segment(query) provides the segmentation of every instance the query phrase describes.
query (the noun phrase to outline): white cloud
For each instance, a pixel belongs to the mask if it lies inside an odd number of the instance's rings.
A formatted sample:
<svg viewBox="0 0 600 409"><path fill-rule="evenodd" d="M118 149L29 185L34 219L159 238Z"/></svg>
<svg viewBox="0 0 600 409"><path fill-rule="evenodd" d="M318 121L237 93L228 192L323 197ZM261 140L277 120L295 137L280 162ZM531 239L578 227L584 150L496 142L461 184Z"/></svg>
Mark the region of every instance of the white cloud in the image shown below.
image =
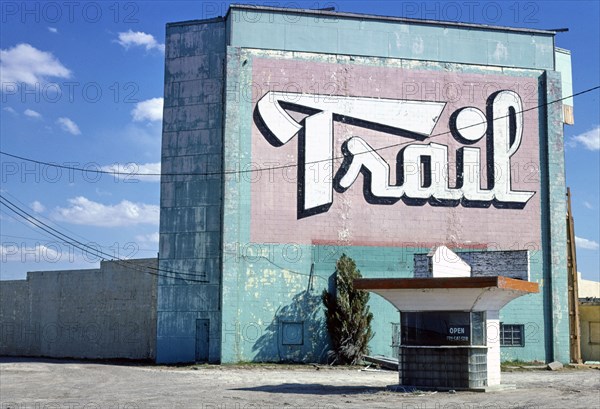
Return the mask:
<svg viewBox="0 0 600 409"><path fill-rule="evenodd" d="M159 234L160 233L156 232L155 233L140 235L136 235L135 238L136 241L145 243L154 244L158 244L159 242Z"/></svg>
<svg viewBox="0 0 600 409"><path fill-rule="evenodd" d="M576 236L575 239L576 246L579 248L591 250L595 250L599 249L599 243L595 241L582 238Z"/></svg>
<svg viewBox="0 0 600 409"><path fill-rule="evenodd" d="M30 208L35 212L37 213L41 213L45 211L45 207L42 203L38 201L35 201L30 204Z"/></svg>
<svg viewBox="0 0 600 409"><path fill-rule="evenodd" d="M14 48L0 50L0 73L3 83L17 82L32 85L46 81L48 77L66 78L70 78L72 72L64 66L52 53L39 50L29 44L24 43L16 45Z"/></svg>
<svg viewBox="0 0 600 409"><path fill-rule="evenodd" d="M588 201L584 201L583 203L584 207L586 207L588 209L594 209L593 205L589 202Z"/></svg>
<svg viewBox="0 0 600 409"><path fill-rule="evenodd" d="M151 121L161 121L163 114L163 105L164 101L163 98L154 98L142 101L136 104L135 108L131 112L132 117L133 115L133 120L139 122L146 120Z"/></svg>
<svg viewBox="0 0 600 409"><path fill-rule="evenodd" d="M59 117L56 122L60 125L63 130L74 135L78 135L82 134L77 124L70 119L66 117Z"/></svg>
<svg viewBox="0 0 600 409"><path fill-rule="evenodd" d="M155 39L153 35L142 32L133 32L131 29L126 32L122 32L118 33L118 38L117 42L122 46L127 49L132 46L138 46L145 47L146 50L158 49L163 53L165 49L165 45L160 43Z"/></svg>
<svg viewBox="0 0 600 409"><path fill-rule="evenodd" d="M583 145L586 149L594 151L600 150L600 126L596 126L596 127L586 132L576 136L572 137L572 145Z"/></svg>
<svg viewBox="0 0 600 409"><path fill-rule="evenodd" d="M36 111L30 109L27 109L24 111L24 115L31 118L37 119L41 119L42 115Z"/></svg>
<svg viewBox="0 0 600 409"><path fill-rule="evenodd" d="M161 162L154 162L156 163L136 164L138 163L116 164L101 167L102 171L112 172L115 178L118 179L131 182L137 181L152 182L160 182ZM143 175L153 175L151 176L141 176Z"/></svg>
<svg viewBox="0 0 600 409"><path fill-rule="evenodd" d="M106 205L92 201L84 197L80 196L68 200L69 206L65 208L57 207L52 216L56 220L75 224L105 227L113 227L128 226L142 224L147 224L158 225L159 219L159 206L141 203L135 203L125 200L115 205Z"/></svg>
<svg viewBox="0 0 600 409"><path fill-rule="evenodd" d="M11 114L16 116L17 115L19 114L11 107L4 107L3 110Z"/></svg>
<svg viewBox="0 0 600 409"><path fill-rule="evenodd" d="M49 31L52 33L56 33L58 32L57 28L53 27L46 27L48 28L48 32Z"/></svg>

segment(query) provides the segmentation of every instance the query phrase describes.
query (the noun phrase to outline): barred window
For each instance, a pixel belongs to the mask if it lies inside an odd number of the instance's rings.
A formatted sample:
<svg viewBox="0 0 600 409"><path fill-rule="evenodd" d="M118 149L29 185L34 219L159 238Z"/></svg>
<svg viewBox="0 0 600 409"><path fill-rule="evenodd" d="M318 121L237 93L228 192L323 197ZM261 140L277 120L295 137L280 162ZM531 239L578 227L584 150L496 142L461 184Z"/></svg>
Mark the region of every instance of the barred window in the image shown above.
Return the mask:
<svg viewBox="0 0 600 409"><path fill-rule="evenodd" d="M524 332L524 324L505 324L501 323L500 328L500 342L501 346L517 346L522 347L525 345Z"/></svg>

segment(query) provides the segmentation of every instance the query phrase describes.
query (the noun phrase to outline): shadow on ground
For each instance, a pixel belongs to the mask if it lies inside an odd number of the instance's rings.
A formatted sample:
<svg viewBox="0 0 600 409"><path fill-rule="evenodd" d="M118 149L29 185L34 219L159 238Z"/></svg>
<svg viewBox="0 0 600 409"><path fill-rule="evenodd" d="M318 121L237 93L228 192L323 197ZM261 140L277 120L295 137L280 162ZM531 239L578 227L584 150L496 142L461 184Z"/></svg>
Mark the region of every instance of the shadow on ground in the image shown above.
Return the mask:
<svg viewBox="0 0 600 409"><path fill-rule="evenodd" d="M262 392L273 393L303 394L324 395L339 395L362 394L375 393L388 390L388 387L356 386L339 386L314 383L283 383L285 384L271 385L265 385L253 387L241 388L235 388L230 390Z"/></svg>
<svg viewBox="0 0 600 409"><path fill-rule="evenodd" d="M8 356L0 356L0 364L29 363L60 364L86 364L124 366L147 366L154 365L154 362L150 360L134 360L122 358L105 359L79 358L66 357L62 358L40 357L30 357Z"/></svg>

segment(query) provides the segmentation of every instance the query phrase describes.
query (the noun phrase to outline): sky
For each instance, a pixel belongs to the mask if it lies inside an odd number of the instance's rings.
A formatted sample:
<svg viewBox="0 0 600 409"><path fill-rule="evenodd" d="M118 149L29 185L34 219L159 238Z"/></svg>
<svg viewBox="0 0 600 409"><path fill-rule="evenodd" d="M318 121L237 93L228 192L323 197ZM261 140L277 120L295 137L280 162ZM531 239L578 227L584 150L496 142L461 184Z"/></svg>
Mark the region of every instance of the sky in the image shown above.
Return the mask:
<svg viewBox="0 0 600 409"><path fill-rule="evenodd" d="M70 2L36 2L2 1L1 6L0 43L1 104L0 115L1 150L11 154L66 166L59 168L1 156L1 191L3 197L52 228L65 233L110 258L133 258L156 257L158 249L160 178L138 174L160 172L160 160L165 28L165 23L215 17L226 13L229 2L206 1ZM569 28L556 35L556 45L572 52L574 93L600 85L600 7L597 1L424 2L425 1L271 1L250 3L271 6L316 8L333 7L340 11L541 29ZM578 269L584 278L599 281L600 203L600 94L598 90L577 97L574 102L575 125L565 127L566 176L571 192L576 237ZM99 259L47 234L2 206L0 214L0 279L24 279L27 271L97 268ZM68 167L108 171L119 169L123 176L69 170Z"/></svg>

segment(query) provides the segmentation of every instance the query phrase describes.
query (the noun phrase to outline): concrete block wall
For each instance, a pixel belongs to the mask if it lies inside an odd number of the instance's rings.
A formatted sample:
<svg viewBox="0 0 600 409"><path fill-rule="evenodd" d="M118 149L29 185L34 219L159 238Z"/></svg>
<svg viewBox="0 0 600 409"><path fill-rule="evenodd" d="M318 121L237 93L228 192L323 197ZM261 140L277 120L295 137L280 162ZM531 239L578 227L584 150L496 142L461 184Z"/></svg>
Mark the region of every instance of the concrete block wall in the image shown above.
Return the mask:
<svg viewBox="0 0 600 409"><path fill-rule="evenodd" d="M561 362L570 362L570 348L568 301L567 260L566 189L563 126L563 109L561 103L553 103L545 106L543 130L540 134L540 138L544 143L540 146L547 151L541 157L548 160L542 160L541 165L542 185L547 194L546 208L542 215L544 222L542 234L547 240L544 270L547 274L545 278L547 301L544 306L550 313L548 322L553 323L545 329L551 329L553 335L545 339L553 339L552 352L552 359ZM562 85L561 74L556 71L546 71L542 80L546 90L545 101L559 101L562 97Z"/></svg>
<svg viewBox="0 0 600 409"><path fill-rule="evenodd" d="M525 280L529 280L529 252L526 250L515 250L513 251L478 251L474 252L462 251L457 251L458 256L471 267L471 276L503 276ZM427 254L417 254L414 258L414 277L430 277ZM452 262L452 260L447 261Z"/></svg>
<svg viewBox="0 0 600 409"><path fill-rule="evenodd" d="M156 259L138 259L125 262L102 262L100 269L82 270L29 272L25 281L1 281L0 286L0 354L14 356L34 356L60 358L81 358L98 359L121 358L140 360L153 360L155 356L156 306L157 279L155 275L158 264Z"/></svg>
<svg viewBox="0 0 600 409"><path fill-rule="evenodd" d="M164 176L161 181L161 212L159 264L161 269L167 272L159 279L157 339L157 362L188 362L198 360L220 361L221 226L222 198L222 165L223 75L225 44L225 23L221 18L206 22L175 23L167 26L166 40L165 83L162 154L162 172L168 174L184 174L180 176ZM197 331L199 320L209 320L199 322L208 326L208 335Z"/></svg>
<svg viewBox="0 0 600 409"><path fill-rule="evenodd" d="M19 356L40 355L40 349L39 345L40 331L32 326L30 295L29 281L25 280L17 280L13 281L0 281L0 355Z"/></svg>
<svg viewBox="0 0 600 409"><path fill-rule="evenodd" d="M313 265L313 246L295 243L258 242L251 239L250 225L251 215L251 186L257 175L245 174L230 174L225 176L224 188L222 325L222 362L257 361L268 361L320 362L325 360L329 340L325 328L321 297L322 290L328 287L330 272L324 275ZM248 136L252 125L252 99L243 91L251 88L252 59L245 51L235 47L227 47L224 149L225 170L250 169L252 160L251 140ZM295 329L297 337L289 337L286 333L288 326Z"/></svg>
<svg viewBox="0 0 600 409"><path fill-rule="evenodd" d="M562 96L561 73L554 71L545 71L539 76L540 88L540 124L539 133L540 147L541 225L542 246L530 252L530 281L538 282L541 293L524 296L508 304L500 311L500 322L507 324L524 324L525 336L525 347L504 347L501 351L502 360L543 361L559 361L565 363L570 362L569 335L566 224L566 192L563 129L563 109L561 103L553 103L543 106L547 102L559 100Z"/></svg>

